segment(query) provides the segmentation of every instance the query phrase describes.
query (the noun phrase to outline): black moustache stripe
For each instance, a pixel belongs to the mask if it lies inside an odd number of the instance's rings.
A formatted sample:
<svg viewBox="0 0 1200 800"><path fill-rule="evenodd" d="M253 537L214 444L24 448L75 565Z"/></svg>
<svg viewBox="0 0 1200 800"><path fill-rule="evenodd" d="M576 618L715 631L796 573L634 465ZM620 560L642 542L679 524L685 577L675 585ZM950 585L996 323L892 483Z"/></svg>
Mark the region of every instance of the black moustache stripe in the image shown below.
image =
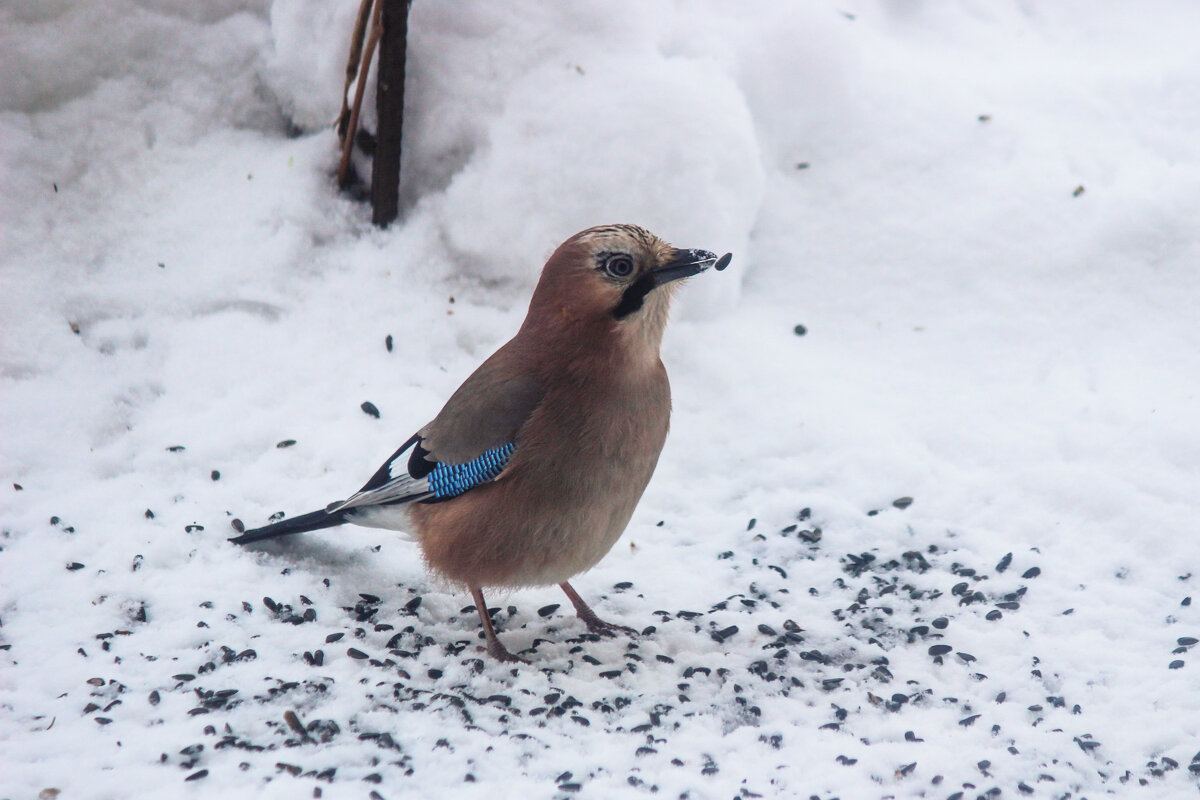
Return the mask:
<svg viewBox="0 0 1200 800"><path fill-rule="evenodd" d="M625 318L638 310L643 306L645 297L657 284L652 274L646 273L625 289L618 304L612 311L612 315L615 319L620 320Z"/></svg>

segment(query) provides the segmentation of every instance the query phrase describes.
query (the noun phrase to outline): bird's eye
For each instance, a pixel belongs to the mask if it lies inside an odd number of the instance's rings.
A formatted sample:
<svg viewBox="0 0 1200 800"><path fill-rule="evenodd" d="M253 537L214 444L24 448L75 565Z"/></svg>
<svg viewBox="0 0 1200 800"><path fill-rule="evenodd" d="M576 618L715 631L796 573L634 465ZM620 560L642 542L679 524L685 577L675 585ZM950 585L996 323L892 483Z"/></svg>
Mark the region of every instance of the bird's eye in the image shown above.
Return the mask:
<svg viewBox="0 0 1200 800"><path fill-rule="evenodd" d="M623 254L613 254L607 258L604 262L603 268L606 273L614 277L623 278L630 276L634 270L634 264L632 259L629 255Z"/></svg>

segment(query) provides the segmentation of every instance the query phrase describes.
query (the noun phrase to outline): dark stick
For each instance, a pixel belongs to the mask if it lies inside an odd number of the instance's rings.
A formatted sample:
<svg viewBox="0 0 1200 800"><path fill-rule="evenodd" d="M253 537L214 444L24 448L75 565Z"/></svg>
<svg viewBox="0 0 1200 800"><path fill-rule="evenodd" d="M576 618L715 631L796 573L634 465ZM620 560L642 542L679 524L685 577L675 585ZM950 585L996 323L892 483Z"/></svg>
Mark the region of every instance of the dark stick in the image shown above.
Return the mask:
<svg viewBox="0 0 1200 800"><path fill-rule="evenodd" d="M379 44L379 59L377 85L377 104L378 124L373 162L371 196L373 211L373 222L383 228L397 218L399 189L404 100L407 24L411 0L378 0L382 5L382 33Z"/></svg>

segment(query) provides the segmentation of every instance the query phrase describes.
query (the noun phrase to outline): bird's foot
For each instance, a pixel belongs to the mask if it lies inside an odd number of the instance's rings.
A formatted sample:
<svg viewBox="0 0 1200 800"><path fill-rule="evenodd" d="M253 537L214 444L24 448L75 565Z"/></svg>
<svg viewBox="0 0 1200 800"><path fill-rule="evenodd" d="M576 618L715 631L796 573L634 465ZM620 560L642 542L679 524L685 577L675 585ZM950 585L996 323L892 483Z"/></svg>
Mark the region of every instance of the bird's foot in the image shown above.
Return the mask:
<svg viewBox="0 0 1200 800"><path fill-rule="evenodd" d="M614 637L621 634L632 636L636 636L638 631L630 627L611 623L601 619L595 613L588 609L587 613L580 613L579 616L591 633L606 637Z"/></svg>
<svg viewBox="0 0 1200 800"><path fill-rule="evenodd" d="M505 648L498 638L480 587L470 586L470 590L475 603L476 609L479 614L487 643L487 653L496 660L503 663L531 663L526 660L513 654Z"/></svg>
<svg viewBox="0 0 1200 800"><path fill-rule="evenodd" d="M637 631L632 628L607 622L599 618L595 613L582 599L569 583L565 581L559 584L573 604L579 617L585 624L590 632L597 635L608 637L613 637L619 634L632 635L637 635Z"/></svg>
<svg viewBox="0 0 1200 800"><path fill-rule="evenodd" d="M529 664L531 662L512 653L502 644L495 638L488 642L487 651L488 655L500 662L505 663L514 663Z"/></svg>

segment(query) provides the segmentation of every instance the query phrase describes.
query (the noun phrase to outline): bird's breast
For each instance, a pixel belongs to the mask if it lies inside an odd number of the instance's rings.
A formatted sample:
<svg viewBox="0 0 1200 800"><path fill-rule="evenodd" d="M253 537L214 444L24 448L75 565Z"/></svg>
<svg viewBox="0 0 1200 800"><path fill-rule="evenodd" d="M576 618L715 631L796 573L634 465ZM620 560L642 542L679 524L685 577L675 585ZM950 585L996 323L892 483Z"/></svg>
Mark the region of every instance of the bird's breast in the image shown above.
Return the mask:
<svg viewBox="0 0 1200 800"><path fill-rule="evenodd" d="M413 509L419 539L431 567L451 578L472 585L536 585L560 582L596 564L622 534L652 475L669 429L670 388L660 364L640 378L551 388L519 434L512 460L497 480L450 501Z"/></svg>

